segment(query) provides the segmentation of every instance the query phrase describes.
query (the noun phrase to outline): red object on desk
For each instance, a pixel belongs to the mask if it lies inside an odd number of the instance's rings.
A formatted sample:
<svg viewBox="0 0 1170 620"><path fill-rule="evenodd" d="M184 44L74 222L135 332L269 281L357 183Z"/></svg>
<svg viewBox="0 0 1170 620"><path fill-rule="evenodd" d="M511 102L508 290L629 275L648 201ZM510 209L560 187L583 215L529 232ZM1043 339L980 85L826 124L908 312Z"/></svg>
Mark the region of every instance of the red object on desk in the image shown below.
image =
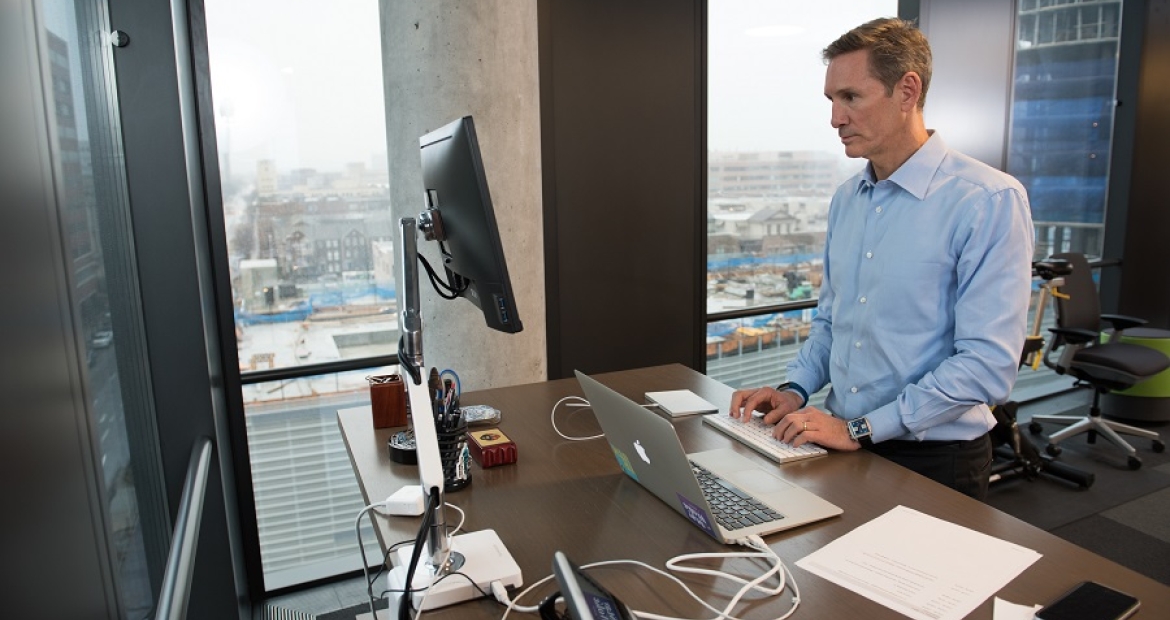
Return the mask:
<svg viewBox="0 0 1170 620"><path fill-rule="evenodd" d="M518 457L517 446L497 428L483 430L469 431L467 435L469 439L469 446L471 455L482 468L488 468L500 465L515 463Z"/></svg>

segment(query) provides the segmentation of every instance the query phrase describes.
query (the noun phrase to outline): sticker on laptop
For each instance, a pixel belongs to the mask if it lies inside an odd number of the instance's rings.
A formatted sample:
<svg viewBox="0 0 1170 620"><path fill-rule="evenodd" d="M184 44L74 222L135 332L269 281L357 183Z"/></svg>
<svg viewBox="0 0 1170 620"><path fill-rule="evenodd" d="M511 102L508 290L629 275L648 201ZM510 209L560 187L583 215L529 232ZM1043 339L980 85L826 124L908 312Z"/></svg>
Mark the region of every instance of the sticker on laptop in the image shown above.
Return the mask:
<svg viewBox="0 0 1170 620"><path fill-rule="evenodd" d="M631 478L636 481L639 480L626 454L615 446L610 445L621 469Z"/></svg>
<svg viewBox="0 0 1170 620"><path fill-rule="evenodd" d="M697 505L690 501L681 494L676 494L682 507L685 516L701 529L705 531L711 536L718 539L720 536L715 531L713 524L709 521L707 513Z"/></svg>

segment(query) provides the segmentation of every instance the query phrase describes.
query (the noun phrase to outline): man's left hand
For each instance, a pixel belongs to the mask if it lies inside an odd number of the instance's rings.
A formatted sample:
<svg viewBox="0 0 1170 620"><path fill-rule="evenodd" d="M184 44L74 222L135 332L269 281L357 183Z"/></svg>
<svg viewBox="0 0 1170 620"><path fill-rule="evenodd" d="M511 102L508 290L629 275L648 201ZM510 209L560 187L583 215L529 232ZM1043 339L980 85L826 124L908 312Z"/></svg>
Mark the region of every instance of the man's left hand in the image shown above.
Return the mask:
<svg viewBox="0 0 1170 620"><path fill-rule="evenodd" d="M844 451L852 451L860 449L860 444L852 438L844 421L814 407L806 407L798 411L788 414L777 423L773 429L772 434L779 439L796 447L811 442L826 448Z"/></svg>

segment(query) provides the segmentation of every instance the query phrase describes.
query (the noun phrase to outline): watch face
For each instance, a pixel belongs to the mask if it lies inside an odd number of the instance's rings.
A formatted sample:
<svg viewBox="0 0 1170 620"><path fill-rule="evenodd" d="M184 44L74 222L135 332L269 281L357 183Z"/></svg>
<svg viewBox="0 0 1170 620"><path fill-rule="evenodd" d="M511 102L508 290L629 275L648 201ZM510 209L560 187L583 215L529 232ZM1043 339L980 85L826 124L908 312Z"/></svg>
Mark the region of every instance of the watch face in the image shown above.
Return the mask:
<svg viewBox="0 0 1170 620"><path fill-rule="evenodd" d="M867 419L863 417L849 421L849 428L853 437L856 438L870 435L871 431Z"/></svg>

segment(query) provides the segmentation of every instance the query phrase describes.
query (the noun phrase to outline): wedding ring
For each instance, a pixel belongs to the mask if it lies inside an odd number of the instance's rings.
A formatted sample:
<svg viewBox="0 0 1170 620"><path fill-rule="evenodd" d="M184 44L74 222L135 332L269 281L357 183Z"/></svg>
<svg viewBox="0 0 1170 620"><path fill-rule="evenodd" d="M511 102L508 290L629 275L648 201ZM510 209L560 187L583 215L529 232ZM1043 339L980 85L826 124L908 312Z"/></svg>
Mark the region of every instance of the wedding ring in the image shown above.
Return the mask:
<svg viewBox="0 0 1170 620"><path fill-rule="evenodd" d="M802 431L807 431L808 429L807 421L805 421L804 423L803 421L803 426Z"/></svg>

